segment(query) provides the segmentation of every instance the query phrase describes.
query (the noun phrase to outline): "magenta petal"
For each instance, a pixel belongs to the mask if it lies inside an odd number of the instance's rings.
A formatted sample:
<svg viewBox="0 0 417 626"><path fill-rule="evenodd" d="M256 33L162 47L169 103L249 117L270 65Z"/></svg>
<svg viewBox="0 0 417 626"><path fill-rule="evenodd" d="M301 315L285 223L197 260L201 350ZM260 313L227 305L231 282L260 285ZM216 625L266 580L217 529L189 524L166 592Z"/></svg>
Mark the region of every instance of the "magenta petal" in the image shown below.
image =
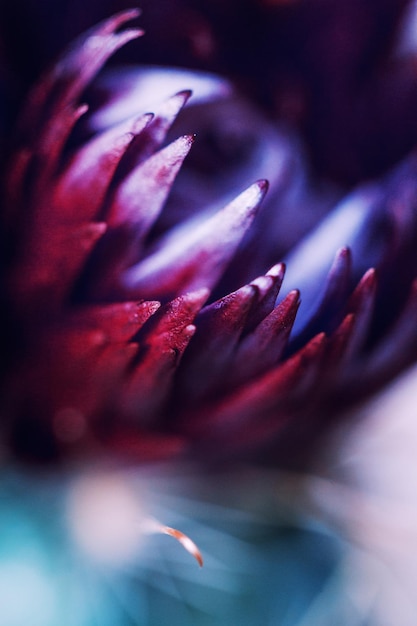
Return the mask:
<svg viewBox="0 0 417 626"><path fill-rule="evenodd" d="M152 424L165 403L172 386L173 376L178 366L183 353L195 331L195 327L192 323L208 295L206 289L180 297L164 306L150 321L149 328L145 327L139 337L140 346L139 359L129 376L125 384L121 401L122 415L132 423L138 426L144 426Z"/></svg>
<svg viewBox="0 0 417 626"><path fill-rule="evenodd" d="M147 298L151 293L153 297L165 299L185 292L203 288L211 289L215 285L234 254L243 236L252 223L267 189L267 181L261 181L251 186L221 211L197 226L193 226L185 235L182 229L181 237L177 239L174 234L167 243L135 266L125 274L124 279L127 294L131 297L142 297Z"/></svg>
<svg viewBox="0 0 417 626"><path fill-rule="evenodd" d="M250 332L264 319L269 315L274 308L283 280L285 272L285 264L279 263L271 268L264 276L261 276L249 283L256 288L257 294L251 310L247 318L245 326L245 332Z"/></svg>
<svg viewBox="0 0 417 626"><path fill-rule="evenodd" d="M106 230L106 224L102 223L84 224L74 228L50 228L47 223L39 226L42 232L33 231L30 245L12 277L12 288L21 306L29 307L29 310L44 308L47 301L47 317L68 298L76 280L87 258L94 246Z"/></svg>
<svg viewBox="0 0 417 626"><path fill-rule="evenodd" d="M150 321L139 336L139 340L143 343L157 343L160 337L170 336L174 337L177 329L182 328L187 325L194 322L196 315L198 314L208 297L209 293L205 288L200 290L180 296L164 305Z"/></svg>
<svg viewBox="0 0 417 626"><path fill-rule="evenodd" d="M19 142L28 146L34 157L26 162L25 170L20 169L21 182L28 183L29 178L35 181L33 193L38 194L43 190L45 184L56 168L64 145L75 123L86 108L78 106L77 102L83 91L111 55L129 41L139 36L143 31L132 29L116 33L115 30L138 15L137 9L123 12L104 22L84 35L68 50L39 83L28 97L26 108L21 118ZM10 196L16 200L16 195L12 190ZM21 163L22 161L18 154L16 158Z"/></svg>
<svg viewBox="0 0 417 626"><path fill-rule="evenodd" d="M133 229L138 240L143 239L150 229L161 210L176 176L194 141L194 137L190 135L181 137L162 150L156 153L135 168L121 183L116 190L109 209L107 219L110 229L120 226L126 226Z"/></svg>
<svg viewBox="0 0 417 626"><path fill-rule="evenodd" d="M178 394L186 405L190 405L227 384L234 351L245 326L246 317L256 296L256 291L253 286L247 285L202 309L196 320L196 333L185 356L178 383Z"/></svg>
<svg viewBox="0 0 417 626"><path fill-rule="evenodd" d="M290 333L295 319L299 304L299 291L292 291L256 328L241 341L234 358L234 366L231 377L234 383L241 383L264 372L277 364L287 345Z"/></svg>
<svg viewBox="0 0 417 626"><path fill-rule="evenodd" d="M97 91L99 100L104 102L89 117L87 124L89 132L100 132L140 112L154 111L164 101L174 94L180 92L185 88L192 91L192 105L213 104L219 100L223 100L231 95L233 91L231 83L217 75L203 72L192 71L176 67L131 65L114 67L107 69L99 76L92 88L93 100ZM190 129L198 130L194 120L189 125Z"/></svg>
<svg viewBox="0 0 417 626"><path fill-rule="evenodd" d="M153 314L157 311L160 306L160 302L150 301L138 302L126 302L102 305L86 305L69 314L68 324L73 327L81 327L100 328L105 334L107 339L112 342L121 342L131 340Z"/></svg>
<svg viewBox="0 0 417 626"><path fill-rule="evenodd" d="M354 291L348 303L348 312L355 314L355 327L349 342L349 347L348 351L351 359L357 355L363 346L368 334L374 310L377 285L377 277L375 269L370 269L365 274Z"/></svg>
<svg viewBox="0 0 417 626"><path fill-rule="evenodd" d="M12 160L7 181L7 198L8 212L14 214L15 218L24 211L26 219L30 218L34 209L39 211L51 209L51 189L46 186L53 174L57 172L59 161L64 145L80 117L85 114L87 109L85 105L71 104L63 111L56 114L56 120L52 131L48 134L39 129L38 144L33 146L26 145L18 150Z"/></svg>
<svg viewBox="0 0 417 626"><path fill-rule="evenodd" d="M119 184L120 180L141 163L150 157L161 145L165 140L168 132L180 111L186 104L191 94L191 90L184 90L174 95L167 100L155 111L151 121L134 139L121 164L114 182L115 188Z"/></svg>
<svg viewBox="0 0 417 626"><path fill-rule="evenodd" d="M150 113L137 119L130 120L94 137L84 145L76 149L74 154L59 177L54 193L53 204L62 219L68 222L81 221L97 218L101 206L103 202L111 180L122 157L134 136L140 133L153 117Z"/></svg>
<svg viewBox="0 0 417 626"><path fill-rule="evenodd" d="M207 440L233 433L254 423L275 411L277 420L279 420L283 408L289 403L300 400L317 382L320 372L320 368L326 344L326 338L323 333L314 338L301 350L292 357L257 379L240 388L235 392L218 403L190 415L186 425L192 434Z"/></svg>
<svg viewBox="0 0 417 626"><path fill-rule="evenodd" d="M332 331L340 320L348 297L351 286L351 254L349 248L342 248L336 255L332 267L331 267L321 293L318 294L318 300L314 307L309 311L304 310L304 314L300 319L296 319L294 331L295 335L291 342L291 349L299 348L315 334L324 331Z"/></svg>
<svg viewBox="0 0 417 626"><path fill-rule="evenodd" d="M40 138L39 145L34 147L32 157L31 168L28 170L26 179L21 182L28 187L33 180L33 187L32 192L33 196L36 200L35 208L40 209L44 209L44 205L50 202L49 196L52 188L51 179L57 172L64 146L80 117L86 113L87 107L84 105L79 106L76 104L67 106L65 110L54 113L49 123L50 128L47 127L44 131L39 133ZM50 183L51 188L47 188Z"/></svg>
<svg viewBox="0 0 417 626"><path fill-rule="evenodd" d="M342 377L342 371L349 362L352 357L352 353L350 349L350 345L356 329L357 323L357 319L355 315L351 313L346 315L342 321L332 334L330 338L326 352L326 356L322 368L321 380L329 387L334 383L338 386Z"/></svg>
<svg viewBox="0 0 417 626"><path fill-rule="evenodd" d="M157 218L169 192L176 175L193 142L193 136L185 136L178 139L140 164L120 182L114 193L107 215L108 230L91 262L92 270L86 289L90 298L104 302L110 298L118 299L123 298L123 290L120 285L122 273L140 256L141 244Z"/></svg>
<svg viewBox="0 0 417 626"><path fill-rule="evenodd" d="M129 29L116 33L118 29L137 17L140 12L136 9L132 9L121 12L102 22L79 37L63 54L60 59L43 78L29 96L26 109L21 119L21 131L30 135L39 132L38 125L43 123L52 112L52 124L49 124L49 131L52 132L54 119L57 120L57 115L80 97L82 92L102 67L109 57L128 42L144 33L137 29Z"/></svg>

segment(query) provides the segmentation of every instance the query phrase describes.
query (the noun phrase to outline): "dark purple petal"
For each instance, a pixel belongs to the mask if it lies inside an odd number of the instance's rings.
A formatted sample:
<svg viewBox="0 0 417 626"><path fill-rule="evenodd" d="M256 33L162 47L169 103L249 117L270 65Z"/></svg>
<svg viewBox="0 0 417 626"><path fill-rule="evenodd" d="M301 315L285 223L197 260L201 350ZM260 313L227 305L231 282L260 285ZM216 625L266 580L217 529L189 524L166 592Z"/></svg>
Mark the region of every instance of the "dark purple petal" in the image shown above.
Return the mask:
<svg viewBox="0 0 417 626"><path fill-rule="evenodd" d="M252 306L256 296L256 289L251 285L246 285L240 289L203 308L196 320L196 333L186 354L178 384L179 388L178 392L185 405L193 404L206 398L229 382L230 372L233 365L233 357L240 337L245 327L246 318Z"/></svg>
<svg viewBox="0 0 417 626"><path fill-rule="evenodd" d="M374 311L377 285L377 277L375 269L370 269L365 274L354 291L348 303L348 312L354 314L354 328L350 337L348 350L350 358L354 358L364 346L371 324Z"/></svg>
<svg viewBox="0 0 417 626"><path fill-rule="evenodd" d="M250 284L256 288L256 298L252 308L248 315L245 325L245 332L248 333L255 329L257 325L269 315L275 307L277 298L284 278L285 270L285 265L281 263L272 267L266 274L255 279Z"/></svg>
<svg viewBox="0 0 417 626"><path fill-rule="evenodd" d="M292 357L252 382L240 388L228 397L214 405L206 405L203 410L191 414L187 420L186 427L192 434L206 441L215 440L221 437L230 437L270 415L275 413L278 423L282 412L286 415L285 407L295 401L300 401L317 382L320 375L320 368L326 344L326 339L323 333L314 338L301 350Z"/></svg>
<svg viewBox="0 0 417 626"><path fill-rule="evenodd" d="M299 291L292 291L256 328L241 341L236 352L231 377L234 384L243 384L246 380L263 373L277 364L287 346L290 335L299 305Z"/></svg>
<svg viewBox="0 0 417 626"><path fill-rule="evenodd" d="M340 320L351 289L351 256L349 248L342 248L336 255L332 266L329 272L325 283L316 296L317 302L311 306L309 311L304 310L304 316L300 315L296 319L294 331L294 335L291 341L291 348L296 349L304 345L309 338L315 334L322 331L332 331Z"/></svg>

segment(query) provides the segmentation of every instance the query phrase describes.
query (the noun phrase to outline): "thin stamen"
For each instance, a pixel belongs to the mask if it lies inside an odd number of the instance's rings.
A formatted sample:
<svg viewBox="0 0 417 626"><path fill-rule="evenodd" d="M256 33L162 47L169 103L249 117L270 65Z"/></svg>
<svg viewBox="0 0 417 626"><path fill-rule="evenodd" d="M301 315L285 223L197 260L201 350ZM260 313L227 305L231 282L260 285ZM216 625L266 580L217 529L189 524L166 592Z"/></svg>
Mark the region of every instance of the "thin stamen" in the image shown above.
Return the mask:
<svg viewBox="0 0 417 626"><path fill-rule="evenodd" d="M173 537L184 547L187 552L193 556L201 568L203 565L203 558L201 552L195 543L187 535L180 531L171 527L162 524L156 520L151 518L147 518L145 523L142 524L142 531L153 533L159 533L169 535Z"/></svg>

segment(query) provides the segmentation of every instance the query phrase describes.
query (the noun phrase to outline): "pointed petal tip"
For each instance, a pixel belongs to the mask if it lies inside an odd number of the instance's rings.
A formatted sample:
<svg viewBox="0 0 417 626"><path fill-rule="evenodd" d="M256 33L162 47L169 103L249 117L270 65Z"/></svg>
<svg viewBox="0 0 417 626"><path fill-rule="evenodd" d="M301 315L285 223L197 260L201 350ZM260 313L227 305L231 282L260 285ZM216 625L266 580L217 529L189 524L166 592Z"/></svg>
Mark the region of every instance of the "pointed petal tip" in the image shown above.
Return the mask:
<svg viewBox="0 0 417 626"><path fill-rule="evenodd" d="M251 192L258 197L256 201L259 204L266 194L269 188L269 181L265 179L260 179L247 188L245 192Z"/></svg>
<svg viewBox="0 0 417 626"><path fill-rule="evenodd" d="M377 288L378 282L378 271L374 268L369 268L363 275L357 285L354 293L366 293L375 296Z"/></svg>
<svg viewBox="0 0 417 626"><path fill-rule="evenodd" d="M161 107L167 112L176 116L186 104L192 95L192 89L185 89L174 93L169 97L166 100Z"/></svg>
<svg viewBox="0 0 417 626"><path fill-rule="evenodd" d="M259 179L255 184L256 186L257 184L260 190L265 192L268 190L269 186L269 181L266 179Z"/></svg>
<svg viewBox="0 0 417 626"><path fill-rule="evenodd" d="M126 30L117 35L120 41L120 47L125 45L131 41L136 39L139 38L144 35L145 31L143 29L137 28L130 28Z"/></svg>
<svg viewBox="0 0 417 626"><path fill-rule="evenodd" d="M187 102L192 95L193 91L190 89L183 89L185 90L181 90L174 95L176 96L183 99L184 100L184 104Z"/></svg>
<svg viewBox="0 0 417 626"><path fill-rule="evenodd" d="M77 120L79 119L89 111L89 105L86 103L81 103L77 108L75 113Z"/></svg>
<svg viewBox="0 0 417 626"><path fill-rule="evenodd" d="M286 264L282 262L279 263L273 266L267 271L266 276L270 276L274 278L279 278L282 280L284 277L286 269Z"/></svg>
<svg viewBox="0 0 417 626"><path fill-rule="evenodd" d="M124 37L126 35L136 37L142 36L144 34L144 30L140 28L129 28L128 30L117 32L128 23L138 18L142 12L140 8L132 8L130 9L122 10L114 14L109 18L104 20L99 26L98 24L97 32L108 35L113 34Z"/></svg>
<svg viewBox="0 0 417 626"><path fill-rule="evenodd" d="M145 34L145 30L141 28L136 28L132 29L132 27L129 31L132 37L133 38L137 38L142 36Z"/></svg>
<svg viewBox="0 0 417 626"><path fill-rule="evenodd" d="M261 179L253 184L252 186L247 189L249 190L247 191L252 190L254 194L256 194L254 201L258 205L263 199L267 192L269 188L269 182L265 179Z"/></svg>
<svg viewBox="0 0 417 626"><path fill-rule="evenodd" d="M210 289L203 287L203 288L193 291L187 293L180 297L181 299L186 300L191 304L201 304L201 307L205 303L208 298L210 294Z"/></svg>
<svg viewBox="0 0 417 626"><path fill-rule="evenodd" d="M192 133L194 134L188 134L183 136L183 140L187 142L188 142L189 145L192 145L196 139L197 136L196 133Z"/></svg>
<svg viewBox="0 0 417 626"><path fill-rule="evenodd" d="M277 305L274 310L275 311L281 308L293 317L293 322L294 320L301 302L300 291L296 289L289 292Z"/></svg>
<svg viewBox="0 0 417 626"><path fill-rule="evenodd" d="M269 185L268 181L264 180L259 180L254 183L245 189L237 196L235 198L225 209L226 210L230 207L240 207L250 214L256 212L268 189Z"/></svg>
<svg viewBox="0 0 417 626"><path fill-rule="evenodd" d="M120 19L129 20L139 17L142 13L142 9L138 7L133 7L126 9L119 12L115 15Z"/></svg>
<svg viewBox="0 0 417 626"><path fill-rule="evenodd" d="M353 300L361 294L367 294L371 296L375 296L378 282L378 271L374 268L369 268L363 275L359 281L352 295Z"/></svg>
<svg viewBox="0 0 417 626"><path fill-rule="evenodd" d="M184 150L185 154L186 155L189 151L194 143L196 136L195 134L187 134L179 137L171 144L169 145L175 146L173 145L180 146Z"/></svg>
<svg viewBox="0 0 417 626"><path fill-rule="evenodd" d="M376 268L370 267L365 273L362 278L363 281L372 284L377 281L377 272Z"/></svg>
<svg viewBox="0 0 417 626"><path fill-rule="evenodd" d="M137 18L141 15L142 11L139 7L133 7L128 9L122 10L116 13L107 20L106 21L110 28L115 31L118 28L124 25L124 24Z"/></svg>
<svg viewBox="0 0 417 626"><path fill-rule="evenodd" d="M136 302L136 307L137 311L141 311L142 310L146 311L150 318L153 314L161 308L161 302L154 300L143 300L141 301Z"/></svg>
<svg viewBox="0 0 417 626"><path fill-rule="evenodd" d="M307 343L306 348L310 347L314 349L320 349L323 344L327 341L327 336L325 332L321 332L316 335L316 336L312 338L308 344Z"/></svg>
<svg viewBox="0 0 417 626"><path fill-rule="evenodd" d="M347 259L351 257L351 248L348 246L344 246L338 250L335 256L335 258L342 258Z"/></svg>

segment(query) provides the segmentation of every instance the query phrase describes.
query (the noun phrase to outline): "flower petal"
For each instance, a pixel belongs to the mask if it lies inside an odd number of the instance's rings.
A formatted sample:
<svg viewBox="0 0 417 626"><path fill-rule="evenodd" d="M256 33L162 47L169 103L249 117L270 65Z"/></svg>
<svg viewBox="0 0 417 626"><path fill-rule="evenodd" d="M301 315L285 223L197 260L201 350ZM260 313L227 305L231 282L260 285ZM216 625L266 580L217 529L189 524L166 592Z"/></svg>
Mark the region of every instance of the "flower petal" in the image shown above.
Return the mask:
<svg viewBox="0 0 417 626"><path fill-rule="evenodd" d="M139 359L130 374L124 387L121 399L121 411L125 419L138 426L148 426L153 423L164 404L172 387L173 377L183 353L195 331L195 327L192 323L196 315L207 298L208 294L207 290L201 290L180 297L164 306L150 321L143 329L138 338L140 345Z"/></svg>
<svg viewBox="0 0 417 626"><path fill-rule="evenodd" d="M278 423L286 413L282 409L295 399L299 400L315 385L320 374L320 368L326 344L326 336L322 333L315 337L301 350L292 357L252 382L242 387L223 400L211 406L207 406L197 414L190 414L186 426L190 433L206 441L220 437L235 436L238 431L242 431L273 413Z"/></svg>
<svg viewBox="0 0 417 626"><path fill-rule="evenodd" d="M247 380L264 372L277 364L286 347L299 305L299 291L292 291L257 327L240 342L234 358L234 365L231 377L234 383L242 384Z"/></svg>
<svg viewBox="0 0 417 626"><path fill-rule="evenodd" d="M102 205L111 180L121 159L134 136L140 133L153 117L150 113L130 120L95 136L82 146L77 147L73 155L68 161L63 171L60 175L54 191L53 204L63 221L87 220L97 218L99 210Z"/></svg>
<svg viewBox="0 0 417 626"><path fill-rule="evenodd" d="M229 378L228 374L234 352L244 328L246 317L251 308L256 295L256 289L249 284L240 289L203 308L195 320L196 332L185 355L178 382L178 388L177 392L186 406L202 400L228 383Z"/></svg>
<svg viewBox="0 0 417 626"><path fill-rule="evenodd" d="M148 294L163 300L185 292L201 288L212 288L217 282L236 250L241 240L254 218L267 189L267 181L261 181L251 186L224 209L198 226L194 226L186 235L182 232L181 238L170 237L169 243L162 245L152 254L128 271L124 277L126 292L132 296L148 298Z"/></svg>

